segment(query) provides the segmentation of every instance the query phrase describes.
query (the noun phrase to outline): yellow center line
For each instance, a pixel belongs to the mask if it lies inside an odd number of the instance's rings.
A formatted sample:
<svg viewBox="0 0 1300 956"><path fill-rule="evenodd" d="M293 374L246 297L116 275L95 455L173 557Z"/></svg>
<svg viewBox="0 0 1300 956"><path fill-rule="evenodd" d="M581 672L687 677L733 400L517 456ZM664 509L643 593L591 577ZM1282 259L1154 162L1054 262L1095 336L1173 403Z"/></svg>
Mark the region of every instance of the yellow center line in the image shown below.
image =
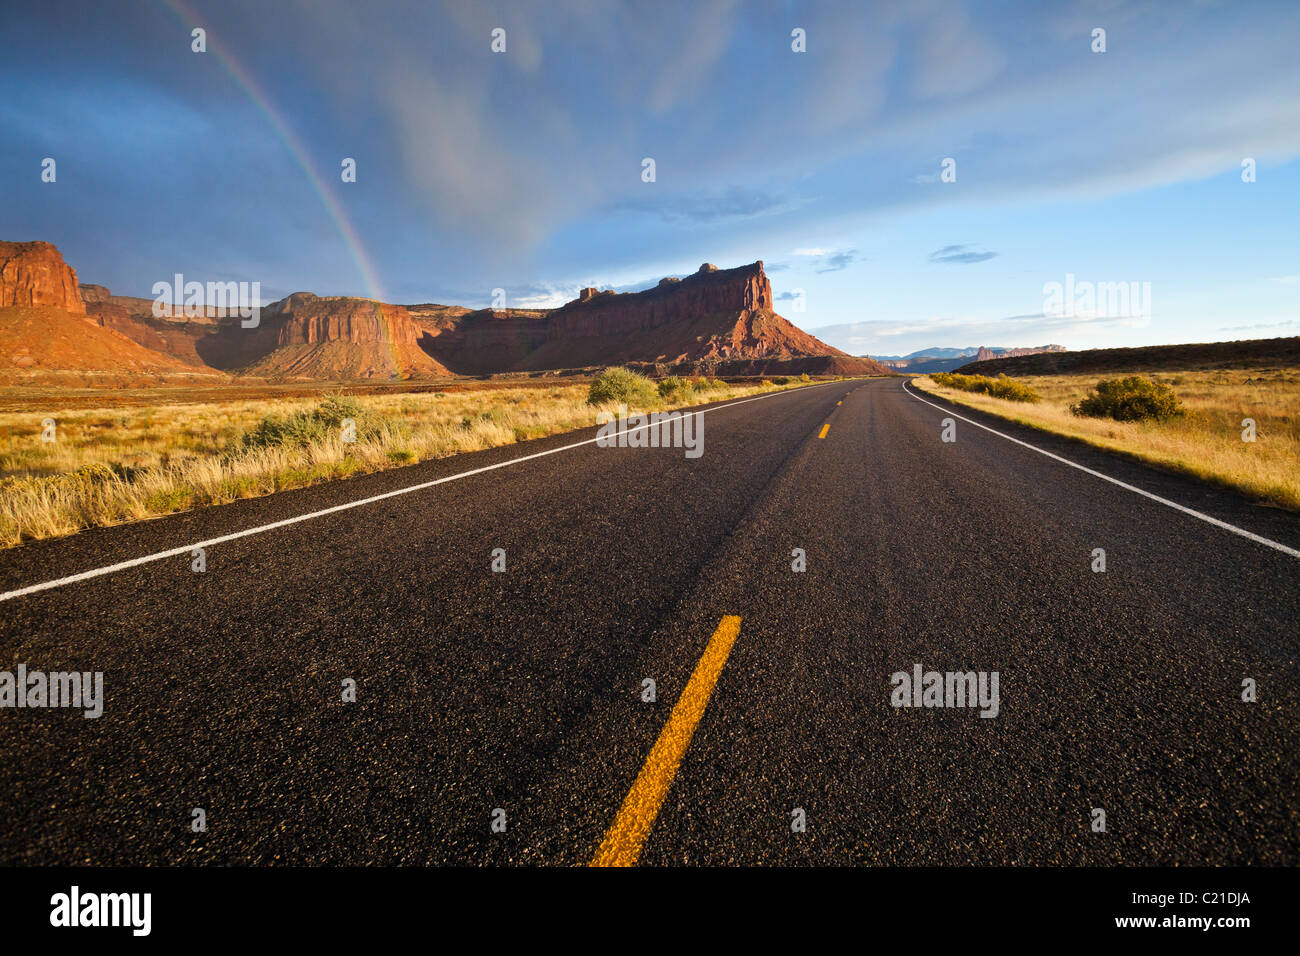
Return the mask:
<svg viewBox="0 0 1300 956"><path fill-rule="evenodd" d="M828 432L829 428L829 423L825 423L822 427L821 431L818 436L818 438L825 438Z"/></svg>
<svg viewBox="0 0 1300 956"><path fill-rule="evenodd" d="M636 863L679 766L740 630L741 618L737 616L724 616L711 638L686 687L594 857L590 866L631 866Z"/></svg>

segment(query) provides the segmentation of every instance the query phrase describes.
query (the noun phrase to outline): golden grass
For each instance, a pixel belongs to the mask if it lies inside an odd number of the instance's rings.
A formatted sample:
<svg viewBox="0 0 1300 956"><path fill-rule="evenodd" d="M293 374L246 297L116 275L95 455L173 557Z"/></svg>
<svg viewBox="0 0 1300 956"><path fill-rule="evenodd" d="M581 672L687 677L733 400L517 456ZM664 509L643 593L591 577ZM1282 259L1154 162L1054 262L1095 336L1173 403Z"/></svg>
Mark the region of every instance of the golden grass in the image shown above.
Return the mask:
<svg viewBox="0 0 1300 956"><path fill-rule="evenodd" d="M14 546L25 540L64 536L88 527L110 525L315 484L319 482L512 443L591 426L599 409L586 403L586 384L454 392L356 395L355 399L385 422L379 433L349 444L334 436L304 447L241 448L241 437L266 415L284 416L317 408L317 398L221 401L111 409L55 408L0 413L0 547ZM662 399L638 411L663 410L775 390L770 383L759 385L727 385L677 401ZM41 441L42 420L55 419L55 442Z"/></svg>
<svg viewBox="0 0 1300 956"><path fill-rule="evenodd" d="M985 411L1020 423L1070 437L1241 492L1257 500L1300 511L1300 367L1148 373L1149 378L1172 386L1188 413L1166 422L1127 423L1074 416L1069 410L1103 378L1124 377L1119 373L1021 377L1044 398L1040 404L1028 405L938 386L928 375L917 378L912 384L952 402ZM1256 422L1256 442L1242 441L1243 422L1248 417Z"/></svg>

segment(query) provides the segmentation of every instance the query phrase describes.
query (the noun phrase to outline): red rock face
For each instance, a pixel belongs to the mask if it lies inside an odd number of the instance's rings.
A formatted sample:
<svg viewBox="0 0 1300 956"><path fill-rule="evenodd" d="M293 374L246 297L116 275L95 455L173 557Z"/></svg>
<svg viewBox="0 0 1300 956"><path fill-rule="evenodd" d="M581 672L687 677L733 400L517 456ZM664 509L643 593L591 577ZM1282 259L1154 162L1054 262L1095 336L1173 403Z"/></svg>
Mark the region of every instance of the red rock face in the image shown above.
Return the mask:
<svg viewBox="0 0 1300 956"><path fill-rule="evenodd" d="M426 333L421 346L442 365L458 374L477 375L500 372L514 367L546 341L546 313L541 311L517 310L503 312L481 310L462 314L445 323L418 320Z"/></svg>
<svg viewBox="0 0 1300 956"><path fill-rule="evenodd" d="M45 242L0 242L0 306L55 307L74 314L84 315L86 311L80 292L75 271L65 263L57 247Z"/></svg>
<svg viewBox="0 0 1300 956"><path fill-rule="evenodd" d="M404 307L360 298L340 297L318 297L310 293L296 293L262 310L263 316L282 317L276 345L315 344L330 341L357 343L392 343L415 346L423 334Z"/></svg>
<svg viewBox="0 0 1300 956"><path fill-rule="evenodd" d="M628 294L584 290L578 299L549 314L545 322L546 342L515 365L515 370L556 369L628 362L677 363L846 355L800 330L774 311L772 289L761 262L724 271L706 263L697 273L684 279L665 278L654 289Z"/></svg>
<svg viewBox="0 0 1300 956"><path fill-rule="evenodd" d="M638 293L620 294L585 289L578 299L551 313L548 320L547 339L552 342L579 337L619 335L644 331L671 323L684 324L715 315L773 310L773 299L771 286L760 262L725 271L706 263L697 273L682 280L665 279L655 288Z"/></svg>

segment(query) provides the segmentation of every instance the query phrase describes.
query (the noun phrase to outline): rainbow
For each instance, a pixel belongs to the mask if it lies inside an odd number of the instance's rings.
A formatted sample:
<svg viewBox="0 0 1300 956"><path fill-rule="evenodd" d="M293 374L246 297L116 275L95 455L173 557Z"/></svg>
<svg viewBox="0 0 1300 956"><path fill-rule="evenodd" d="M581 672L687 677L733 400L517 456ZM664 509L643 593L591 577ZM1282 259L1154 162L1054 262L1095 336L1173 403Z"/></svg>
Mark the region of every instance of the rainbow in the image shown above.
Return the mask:
<svg viewBox="0 0 1300 956"><path fill-rule="evenodd" d="M348 216L317 170L300 139L260 87L253 76L234 56L216 33L182 0L160 0L188 30L202 26L206 32L206 46L265 117L280 139L302 169L341 236L359 272L369 298L385 301L373 266Z"/></svg>
<svg viewBox="0 0 1300 956"><path fill-rule="evenodd" d="M214 56L265 117L284 145L302 169L334 224L359 272L368 298L382 302L386 302L373 265L345 211L318 171L302 142L247 68L242 65L214 31L182 0L160 0L190 32L197 26L206 29L206 50ZM376 306L377 317L387 328L387 349L394 374L400 374L403 366L391 321L381 308Z"/></svg>

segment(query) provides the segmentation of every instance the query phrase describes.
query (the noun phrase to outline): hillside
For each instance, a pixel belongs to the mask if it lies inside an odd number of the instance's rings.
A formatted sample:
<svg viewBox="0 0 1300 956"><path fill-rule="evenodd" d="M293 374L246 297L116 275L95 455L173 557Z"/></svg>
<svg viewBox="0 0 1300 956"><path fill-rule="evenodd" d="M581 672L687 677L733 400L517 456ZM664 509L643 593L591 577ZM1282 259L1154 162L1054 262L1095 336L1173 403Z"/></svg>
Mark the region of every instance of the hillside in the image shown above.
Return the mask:
<svg viewBox="0 0 1300 956"><path fill-rule="evenodd" d="M96 385L146 384L151 381L226 381L228 376L209 368L189 365L173 357L141 345L115 330L96 325L83 316L50 306L0 306L0 381L5 384Z"/></svg>
<svg viewBox="0 0 1300 956"><path fill-rule="evenodd" d="M1243 368L1281 364L1300 365L1300 337L1278 338L1223 342L1042 353L967 363L958 370L967 374L1050 375L1076 373L1182 371L1222 368Z"/></svg>

